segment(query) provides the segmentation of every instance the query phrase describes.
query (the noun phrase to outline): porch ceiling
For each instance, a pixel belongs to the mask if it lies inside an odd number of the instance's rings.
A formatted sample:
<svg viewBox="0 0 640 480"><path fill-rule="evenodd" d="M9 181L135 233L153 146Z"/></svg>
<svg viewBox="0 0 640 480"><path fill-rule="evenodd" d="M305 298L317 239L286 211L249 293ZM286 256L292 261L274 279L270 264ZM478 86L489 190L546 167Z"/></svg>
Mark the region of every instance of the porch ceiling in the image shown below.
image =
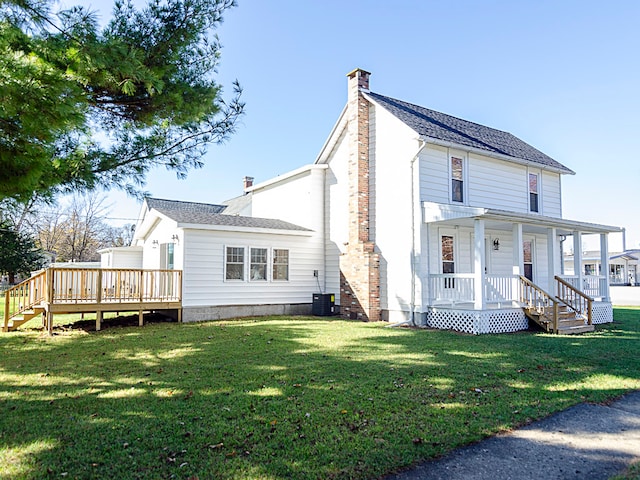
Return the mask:
<svg viewBox="0 0 640 480"><path fill-rule="evenodd" d="M619 227L603 225L540 215L504 211L502 210L423 202L423 218L425 223L437 223L443 225L455 225L473 228L474 220L481 219L485 221L485 229L511 231L514 224L522 224L524 233L537 233L542 234L546 233L548 228L557 228L557 235L570 235L577 231L583 234L598 234L619 232L623 230Z"/></svg>

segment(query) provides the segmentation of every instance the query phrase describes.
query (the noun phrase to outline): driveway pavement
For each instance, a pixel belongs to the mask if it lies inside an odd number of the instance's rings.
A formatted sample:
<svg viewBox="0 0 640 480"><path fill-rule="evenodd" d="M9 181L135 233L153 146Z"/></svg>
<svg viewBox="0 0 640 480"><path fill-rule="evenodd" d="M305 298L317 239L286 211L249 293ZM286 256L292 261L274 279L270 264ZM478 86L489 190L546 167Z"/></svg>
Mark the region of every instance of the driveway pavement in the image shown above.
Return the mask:
<svg viewBox="0 0 640 480"><path fill-rule="evenodd" d="M626 395L609 405L581 404L509 433L490 438L473 445L461 448L440 459L424 463L411 470L388 476L384 480L501 480L505 479L566 480L574 479L605 480L624 471L631 462L640 460L640 391Z"/></svg>

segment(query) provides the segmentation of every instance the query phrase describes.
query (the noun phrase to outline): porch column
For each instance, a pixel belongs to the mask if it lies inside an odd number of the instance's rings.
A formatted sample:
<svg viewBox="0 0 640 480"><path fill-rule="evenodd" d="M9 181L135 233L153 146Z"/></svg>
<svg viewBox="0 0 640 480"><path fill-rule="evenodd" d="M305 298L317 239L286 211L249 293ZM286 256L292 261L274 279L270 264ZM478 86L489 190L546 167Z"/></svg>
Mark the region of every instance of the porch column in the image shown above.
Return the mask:
<svg viewBox="0 0 640 480"><path fill-rule="evenodd" d="M577 231L573 231L573 236L574 263L574 274L577 278L577 282L576 287L581 290L583 290L583 276L584 274L582 268L582 247L581 232Z"/></svg>
<svg viewBox="0 0 640 480"><path fill-rule="evenodd" d="M548 292L557 295L555 278L559 257L556 242L556 228L547 228L547 246L548 268Z"/></svg>
<svg viewBox="0 0 640 480"><path fill-rule="evenodd" d="M485 234L485 227L484 220L480 219L475 219L474 222L474 302L474 310L482 310L485 306L484 281L486 261L484 244Z"/></svg>
<svg viewBox="0 0 640 480"><path fill-rule="evenodd" d="M603 297L603 301L610 301L610 289L609 272L610 268L609 265L608 242L608 234L605 233L600 235L600 243L601 265L601 270L600 275L603 275L605 279L604 281L600 280L600 293Z"/></svg>
<svg viewBox="0 0 640 480"><path fill-rule="evenodd" d="M523 241L522 224L518 223L513 225L513 274L518 276L523 275L524 269Z"/></svg>

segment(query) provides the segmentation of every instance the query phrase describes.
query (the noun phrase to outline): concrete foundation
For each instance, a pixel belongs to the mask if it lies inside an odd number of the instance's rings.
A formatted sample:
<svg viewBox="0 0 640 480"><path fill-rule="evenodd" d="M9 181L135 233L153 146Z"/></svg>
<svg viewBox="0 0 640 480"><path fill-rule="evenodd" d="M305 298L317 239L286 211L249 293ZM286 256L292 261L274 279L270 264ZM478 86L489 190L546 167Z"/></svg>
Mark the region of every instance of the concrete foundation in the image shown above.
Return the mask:
<svg viewBox="0 0 640 480"><path fill-rule="evenodd" d="M201 306L193 307L183 306L182 322L191 322L217 320L223 319L273 315L311 315L312 307L312 303L296 304L243 305L221 306Z"/></svg>

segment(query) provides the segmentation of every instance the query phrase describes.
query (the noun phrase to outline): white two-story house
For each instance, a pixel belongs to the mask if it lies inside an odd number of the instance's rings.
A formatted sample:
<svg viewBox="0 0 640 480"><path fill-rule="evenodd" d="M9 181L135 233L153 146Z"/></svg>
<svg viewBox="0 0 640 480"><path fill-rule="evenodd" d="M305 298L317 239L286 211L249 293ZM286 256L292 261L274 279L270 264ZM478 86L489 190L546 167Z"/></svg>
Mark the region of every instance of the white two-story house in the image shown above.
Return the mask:
<svg viewBox="0 0 640 480"><path fill-rule="evenodd" d="M286 311L305 311L314 292L334 293L340 314L346 318L392 322L451 329L473 333L505 332L526 329L530 316L565 308L596 324L613 320L607 275L585 275L579 267L573 276L560 276L563 246L570 238L579 253L582 234L599 234L602 270L608 272L607 235L619 228L562 218L561 177L574 172L511 134L371 92L368 72L358 69L348 74L348 102L314 163L267 181L246 186L244 196L216 206L187 203L149 200L144 205L135 238L135 248L141 249L145 265L166 265L169 251L173 268L183 269L183 319L192 320L230 316L239 311L249 314L270 313L279 305ZM276 264L286 255L287 274Z"/></svg>

